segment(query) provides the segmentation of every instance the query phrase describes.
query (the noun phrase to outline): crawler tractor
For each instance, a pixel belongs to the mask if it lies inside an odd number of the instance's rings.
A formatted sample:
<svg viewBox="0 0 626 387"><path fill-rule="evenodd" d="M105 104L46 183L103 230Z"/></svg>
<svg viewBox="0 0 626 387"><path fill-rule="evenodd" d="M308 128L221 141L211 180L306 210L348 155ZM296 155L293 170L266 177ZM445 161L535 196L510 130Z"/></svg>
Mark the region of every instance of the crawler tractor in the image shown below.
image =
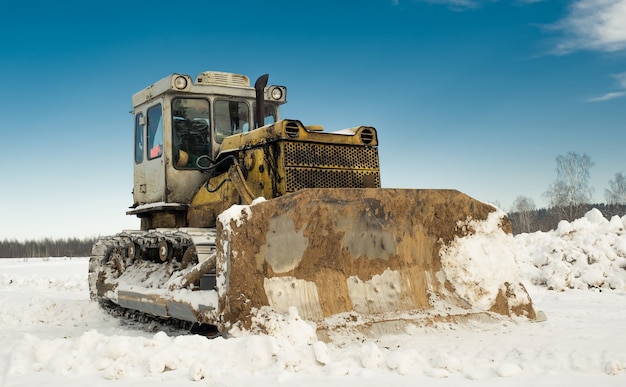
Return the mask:
<svg viewBox="0 0 626 387"><path fill-rule="evenodd" d="M114 307L164 319L212 328L224 334L235 326L248 328L257 323L260 311L286 312L296 310L301 318L314 322L320 331L333 329L333 325L355 325L372 334L397 330L408 321L461 321L469 317L520 315L533 320L535 312L523 285L515 280L500 282L495 289L481 289L483 279L473 279L470 271L466 281L491 298L479 305L461 289L442 258L450 245L479 231L470 223L484 221L495 215L503 233L511 229L506 216L494 207L454 190L381 189L377 130L369 126L358 126L333 132L280 116L280 106L286 102L286 87L267 85L268 75L262 76L252 85L245 75L209 71L193 77L180 74L172 74L133 95L134 137L134 202L127 214L139 217L142 227L99 239L93 247L89 274L90 296L108 308ZM470 262L477 257L463 256L453 258L452 264Z"/></svg>

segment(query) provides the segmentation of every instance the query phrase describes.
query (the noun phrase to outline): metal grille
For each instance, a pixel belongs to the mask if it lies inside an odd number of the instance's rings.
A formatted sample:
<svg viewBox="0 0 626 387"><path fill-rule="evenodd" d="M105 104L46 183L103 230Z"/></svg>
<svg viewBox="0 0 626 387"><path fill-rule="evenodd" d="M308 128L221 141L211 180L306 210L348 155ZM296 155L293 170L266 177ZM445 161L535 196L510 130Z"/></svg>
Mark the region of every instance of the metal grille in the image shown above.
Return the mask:
<svg viewBox="0 0 626 387"><path fill-rule="evenodd" d="M378 171L340 170L335 170L308 168L286 168L286 184L287 182L286 192L292 192L306 188L362 188L364 179L373 179L376 187L380 187L380 175Z"/></svg>
<svg viewBox="0 0 626 387"><path fill-rule="evenodd" d="M304 143L300 142L285 142L284 147L285 166L292 166L326 168L370 169L379 169L379 163L378 159L377 148L358 146Z"/></svg>
<svg viewBox="0 0 626 387"><path fill-rule="evenodd" d="M204 72L198 75L196 79L198 83L203 84L221 85L232 86L241 86L248 87L250 86L248 77L244 75L231 73L219 72L214 72L210 71L208 72Z"/></svg>

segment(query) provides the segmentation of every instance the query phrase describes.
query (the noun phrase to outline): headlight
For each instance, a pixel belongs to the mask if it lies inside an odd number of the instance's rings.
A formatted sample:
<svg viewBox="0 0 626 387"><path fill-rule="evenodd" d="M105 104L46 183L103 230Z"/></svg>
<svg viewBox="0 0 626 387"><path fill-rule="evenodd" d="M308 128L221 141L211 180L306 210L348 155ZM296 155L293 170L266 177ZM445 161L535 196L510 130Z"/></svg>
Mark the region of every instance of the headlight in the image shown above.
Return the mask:
<svg viewBox="0 0 626 387"><path fill-rule="evenodd" d="M273 88L271 91L271 95L272 99L276 100L280 100L281 99L283 94L281 89L279 88Z"/></svg>
<svg viewBox="0 0 626 387"><path fill-rule="evenodd" d="M188 84L187 78L183 76L179 76L174 79L174 87L177 89L182 90L186 88Z"/></svg>
<svg viewBox="0 0 626 387"><path fill-rule="evenodd" d="M265 89L265 100L285 102L286 96L286 88L283 86L278 86L272 85Z"/></svg>

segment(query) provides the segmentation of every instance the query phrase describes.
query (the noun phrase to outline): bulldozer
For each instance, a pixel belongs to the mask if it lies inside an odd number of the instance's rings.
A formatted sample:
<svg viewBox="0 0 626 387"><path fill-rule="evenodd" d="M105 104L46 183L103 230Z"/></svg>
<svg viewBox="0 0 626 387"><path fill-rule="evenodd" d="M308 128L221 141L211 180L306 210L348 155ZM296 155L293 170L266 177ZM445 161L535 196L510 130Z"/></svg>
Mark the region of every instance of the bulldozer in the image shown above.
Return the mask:
<svg viewBox="0 0 626 387"><path fill-rule="evenodd" d="M126 214L140 218L140 228L97 239L92 249L89 268L90 297L107 309L116 308L226 334L235 327L251 329L262 311L293 312L315 324L320 332L353 326L371 335L397 331L408 323L446 321L459 322L469 318L520 316L531 320L537 317L530 297L515 273L488 289L477 271L465 270L462 282L450 267L478 261L476 257L459 255L445 258L453 244L480 232L476 222L495 222L502 233L510 233L510 222L503 212L456 190L381 188L377 129L368 125L327 132L323 127L281 117L280 106L286 103L287 87L268 84L268 75L260 76L252 86L246 75L206 70L195 77L174 73L132 95L134 126L134 170L133 203ZM462 290L473 286L481 301Z"/></svg>

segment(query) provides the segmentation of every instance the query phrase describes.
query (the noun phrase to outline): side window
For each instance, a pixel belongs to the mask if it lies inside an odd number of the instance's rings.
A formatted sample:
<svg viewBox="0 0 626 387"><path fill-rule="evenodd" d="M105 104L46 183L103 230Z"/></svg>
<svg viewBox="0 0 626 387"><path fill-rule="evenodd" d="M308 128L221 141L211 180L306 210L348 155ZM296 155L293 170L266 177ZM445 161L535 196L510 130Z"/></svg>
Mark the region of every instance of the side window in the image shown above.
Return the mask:
<svg viewBox="0 0 626 387"><path fill-rule="evenodd" d="M144 120L143 113L138 113L135 117L135 163L141 163L143 160L144 152L143 154L144 144Z"/></svg>
<svg viewBox="0 0 626 387"><path fill-rule="evenodd" d="M152 159L160 157L163 153L163 134L162 111L160 104L152 107L147 111L148 125L147 143L148 149L148 159Z"/></svg>
<svg viewBox="0 0 626 387"><path fill-rule="evenodd" d="M214 105L215 131L216 142L221 143L224 138L231 135L250 131L250 115L247 103L234 101L223 101L217 100Z"/></svg>
<svg viewBox="0 0 626 387"><path fill-rule="evenodd" d="M266 103L264 107L265 113L264 120L264 124L267 125L275 123L277 120L277 107L273 105L267 104Z"/></svg>
<svg viewBox="0 0 626 387"><path fill-rule="evenodd" d="M276 122L278 118L278 109L276 105L268 104L270 103L265 103L264 106L264 125L268 125L272 124ZM254 104L254 110L256 116L256 104ZM256 123L256 119L254 122Z"/></svg>
<svg viewBox="0 0 626 387"><path fill-rule="evenodd" d="M197 161L200 156L207 155L211 156L210 149L210 139L209 135L210 121L209 100L198 98L176 98L172 102L173 153L175 167L181 169L198 169Z"/></svg>

